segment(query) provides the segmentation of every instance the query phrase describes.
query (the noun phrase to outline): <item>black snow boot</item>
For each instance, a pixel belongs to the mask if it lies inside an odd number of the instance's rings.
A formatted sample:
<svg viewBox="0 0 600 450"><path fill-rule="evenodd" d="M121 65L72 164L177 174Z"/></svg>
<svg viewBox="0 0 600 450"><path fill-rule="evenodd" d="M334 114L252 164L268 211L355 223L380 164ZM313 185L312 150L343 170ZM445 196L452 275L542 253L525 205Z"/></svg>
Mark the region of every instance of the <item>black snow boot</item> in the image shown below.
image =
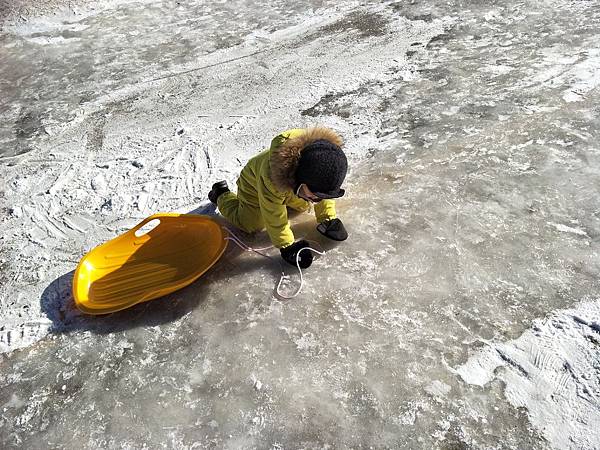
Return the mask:
<svg viewBox="0 0 600 450"><path fill-rule="evenodd" d="M213 184L211 191L208 193L208 197L210 201L214 204L217 204L217 200L219 196L225 193L230 191L229 189L226 181L220 181L218 182Z"/></svg>

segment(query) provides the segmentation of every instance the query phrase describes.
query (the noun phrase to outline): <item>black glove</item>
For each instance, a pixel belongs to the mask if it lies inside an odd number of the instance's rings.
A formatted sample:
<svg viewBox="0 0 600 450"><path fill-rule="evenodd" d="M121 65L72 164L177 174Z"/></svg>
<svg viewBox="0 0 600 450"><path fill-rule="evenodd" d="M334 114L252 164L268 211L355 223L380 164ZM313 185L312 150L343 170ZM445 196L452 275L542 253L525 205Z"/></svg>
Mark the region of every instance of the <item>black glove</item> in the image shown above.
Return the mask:
<svg viewBox="0 0 600 450"><path fill-rule="evenodd" d="M299 250L305 247L309 247L311 245L305 240L300 240L284 248L280 248L280 252L283 259L290 264L296 267L296 258ZM299 262L299 266L304 269L308 268L312 263L313 259L313 255L310 250L306 249L300 253Z"/></svg>
<svg viewBox="0 0 600 450"><path fill-rule="evenodd" d="M348 234L343 224L340 219L336 218L336 219L327 220L321 223L317 226L317 230L322 234L327 237L333 240L339 241L343 241L348 238Z"/></svg>

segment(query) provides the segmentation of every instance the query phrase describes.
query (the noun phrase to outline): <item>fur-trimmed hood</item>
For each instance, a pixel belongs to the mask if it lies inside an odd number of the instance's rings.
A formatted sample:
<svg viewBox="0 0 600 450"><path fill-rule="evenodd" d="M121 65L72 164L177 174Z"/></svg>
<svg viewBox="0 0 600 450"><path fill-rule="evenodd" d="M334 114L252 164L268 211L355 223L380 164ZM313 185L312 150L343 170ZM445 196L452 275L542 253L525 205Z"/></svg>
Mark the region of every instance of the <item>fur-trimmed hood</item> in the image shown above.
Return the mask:
<svg viewBox="0 0 600 450"><path fill-rule="evenodd" d="M290 190L294 190L296 185L295 174L302 150L312 143L318 140L326 140L342 148L343 142L340 136L334 131L328 128L322 127L307 128L302 134L295 137L284 139L280 145L272 150L270 158L270 169L271 180L278 189L285 191Z"/></svg>

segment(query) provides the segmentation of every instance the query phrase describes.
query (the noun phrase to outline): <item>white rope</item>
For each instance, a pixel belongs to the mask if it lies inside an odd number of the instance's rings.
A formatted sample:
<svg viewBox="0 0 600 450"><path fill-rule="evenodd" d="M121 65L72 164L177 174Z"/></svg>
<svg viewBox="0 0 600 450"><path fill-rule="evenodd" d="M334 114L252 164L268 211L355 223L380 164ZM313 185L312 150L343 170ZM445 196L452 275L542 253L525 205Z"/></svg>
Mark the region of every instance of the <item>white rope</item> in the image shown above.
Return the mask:
<svg viewBox="0 0 600 450"><path fill-rule="evenodd" d="M303 274L300 264L300 255L302 251L308 250L323 256L325 253L308 246L300 249L296 255L296 266L299 272L300 278L300 285L296 292L289 296L281 293L280 288L285 278L290 278L284 274L283 265L279 259L276 259L262 252L275 247L271 246L256 249L251 247L241 240L233 231L226 227L222 227L231 235L223 239L228 240L233 242L245 251L250 251L277 262L279 263L281 271L281 275L276 289L277 295L284 299L291 299L296 297L301 292L304 283Z"/></svg>

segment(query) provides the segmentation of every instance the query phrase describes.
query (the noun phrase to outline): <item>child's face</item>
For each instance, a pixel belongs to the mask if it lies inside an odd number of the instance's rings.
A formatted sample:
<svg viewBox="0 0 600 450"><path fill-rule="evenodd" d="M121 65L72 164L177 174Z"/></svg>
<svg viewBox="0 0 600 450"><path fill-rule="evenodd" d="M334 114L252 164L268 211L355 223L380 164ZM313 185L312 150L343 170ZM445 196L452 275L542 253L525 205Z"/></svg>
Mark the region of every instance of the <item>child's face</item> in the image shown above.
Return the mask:
<svg viewBox="0 0 600 450"><path fill-rule="evenodd" d="M311 202L316 203L320 202L322 199L317 196L310 190L306 184L301 184L298 189L296 193L297 196L303 199Z"/></svg>

